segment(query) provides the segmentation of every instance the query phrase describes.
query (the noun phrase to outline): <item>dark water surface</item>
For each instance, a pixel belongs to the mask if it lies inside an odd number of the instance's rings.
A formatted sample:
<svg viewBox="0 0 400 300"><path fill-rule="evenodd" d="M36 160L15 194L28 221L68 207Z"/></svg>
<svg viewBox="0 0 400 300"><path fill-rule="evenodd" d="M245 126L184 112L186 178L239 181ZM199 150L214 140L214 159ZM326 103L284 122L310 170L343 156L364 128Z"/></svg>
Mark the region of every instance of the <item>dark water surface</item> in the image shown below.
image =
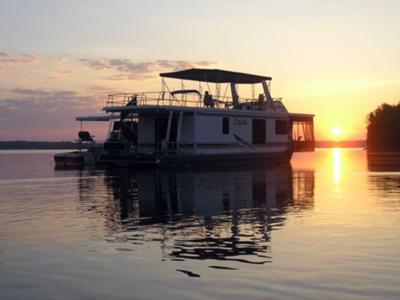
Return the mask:
<svg viewBox="0 0 400 300"><path fill-rule="evenodd" d="M55 171L52 164L53 151L0 151L0 299L242 299L400 299L400 154L367 155L365 151L357 149L329 149L295 155L290 165L271 167L243 167L226 169L165 171L139 170L78 170Z"/></svg>

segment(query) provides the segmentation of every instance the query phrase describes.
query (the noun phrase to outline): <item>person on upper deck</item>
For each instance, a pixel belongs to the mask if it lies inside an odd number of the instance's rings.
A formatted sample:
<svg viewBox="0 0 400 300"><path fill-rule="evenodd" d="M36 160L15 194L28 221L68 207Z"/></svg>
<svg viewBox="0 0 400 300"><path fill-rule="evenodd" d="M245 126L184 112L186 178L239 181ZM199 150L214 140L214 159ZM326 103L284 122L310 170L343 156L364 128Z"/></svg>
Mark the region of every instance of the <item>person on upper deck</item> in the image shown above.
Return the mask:
<svg viewBox="0 0 400 300"><path fill-rule="evenodd" d="M208 91L206 91L204 97L204 104L206 107L210 107L213 108L215 104L211 94L210 95Z"/></svg>
<svg viewBox="0 0 400 300"><path fill-rule="evenodd" d="M263 103L265 100L264 94L259 94L257 103L259 104L263 104Z"/></svg>

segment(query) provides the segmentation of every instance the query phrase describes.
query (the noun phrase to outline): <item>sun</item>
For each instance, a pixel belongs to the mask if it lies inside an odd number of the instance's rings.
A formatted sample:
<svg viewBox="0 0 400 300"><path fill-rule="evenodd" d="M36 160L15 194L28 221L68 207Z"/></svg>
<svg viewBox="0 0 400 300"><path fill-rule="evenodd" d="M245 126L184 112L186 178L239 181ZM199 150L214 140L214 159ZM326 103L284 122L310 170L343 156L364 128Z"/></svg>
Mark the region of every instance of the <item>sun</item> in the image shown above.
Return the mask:
<svg viewBox="0 0 400 300"><path fill-rule="evenodd" d="M332 127L331 133L333 137L337 138L341 137L343 133L343 129L339 127L334 127L333 129Z"/></svg>

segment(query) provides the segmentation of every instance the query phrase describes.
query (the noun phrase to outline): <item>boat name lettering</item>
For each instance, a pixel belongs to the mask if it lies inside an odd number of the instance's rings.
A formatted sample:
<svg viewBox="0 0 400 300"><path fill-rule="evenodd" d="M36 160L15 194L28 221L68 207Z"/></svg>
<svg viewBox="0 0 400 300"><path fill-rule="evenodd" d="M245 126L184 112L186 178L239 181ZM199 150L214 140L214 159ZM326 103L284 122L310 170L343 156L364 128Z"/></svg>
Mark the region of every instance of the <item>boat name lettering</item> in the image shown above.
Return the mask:
<svg viewBox="0 0 400 300"><path fill-rule="evenodd" d="M239 126L243 126L248 124L247 121L248 120L243 119L239 119L235 118L234 121L234 125Z"/></svg>

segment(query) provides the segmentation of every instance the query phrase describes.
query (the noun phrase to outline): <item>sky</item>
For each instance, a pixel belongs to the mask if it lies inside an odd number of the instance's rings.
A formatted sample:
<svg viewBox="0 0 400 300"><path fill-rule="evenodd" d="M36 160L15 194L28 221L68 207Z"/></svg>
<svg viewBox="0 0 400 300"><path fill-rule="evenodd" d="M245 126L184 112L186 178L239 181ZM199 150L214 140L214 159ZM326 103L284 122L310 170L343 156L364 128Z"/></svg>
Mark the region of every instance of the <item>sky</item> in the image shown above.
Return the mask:
<svg viewBox="0 0 400 300"><path fill-rule="evenodd" d="M114 1L0 0L0 140L74 140L79 129L75 116L101 112L109 93L159 90L160 84L158 73L193 67L218 68L270 76L272 77L271 91L273 97L281 97L290 112L315 114L316 138L320 140L333 139L365 139L366 114L384 102L394 104L400 102L400 1L318 1L314 0L248 1L173 1ZM96 131L106 130L103 123L103 128L92 128ZM331 132L342 133L336 138Z"/></svg>

